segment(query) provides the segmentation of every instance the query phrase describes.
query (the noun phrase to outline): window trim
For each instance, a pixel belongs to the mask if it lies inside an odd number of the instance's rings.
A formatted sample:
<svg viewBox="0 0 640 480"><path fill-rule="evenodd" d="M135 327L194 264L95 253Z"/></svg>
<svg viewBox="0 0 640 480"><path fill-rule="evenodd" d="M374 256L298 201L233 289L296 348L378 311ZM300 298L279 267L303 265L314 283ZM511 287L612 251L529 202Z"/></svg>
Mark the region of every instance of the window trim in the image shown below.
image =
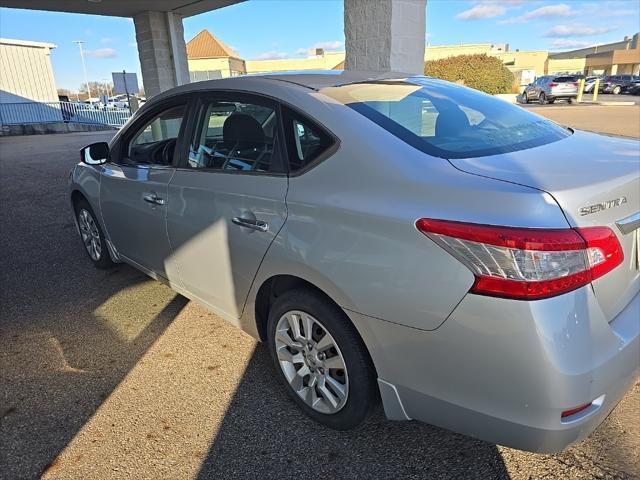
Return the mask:
<svg viewBox="0 0 640 480"><path fill-rule="evenodd" d="M288 168L286 146L283 137L283 132L281 104L277 99L252 92L237 90L208 90L197 96L192 106L191 120L188 131L183 133L183 150L175 168L180 171L245 175L279 177L286 177ZM238 99L243 102L266 106L273 109L276 113L278 120L274 137L274 156L277 156L281 171L273 171L265 172L249 170L225 170L213 168L195 168L188 166L188 152L195 135L201 131L207 106L211 101L238 101Z"/></svg>
<svg viewBox="0 0 640 480"><path fill-rule="evenodd" d="M161 102L143 113L140 118L136 119L126 130L118 140L117 153L116 159L111 158L110 162L119 166L160 169L176 168L176 165L179 161L181 151L184 151L184 135L190 123L193 109L193 93L172 97L168 102ZM185 109L184 114L176 140L172 163L168 165L147 164L139 163L130 160L127 153L129 144L138 133L154 118L160 113L180 105L184 105ZM124 159L128 159L125 163Z"/></svg>
<svg viewBox="0 0 640 480"><path fill-rule="evenodd" d="M284 131L287 154L287 169L289 177L294 178L304 174L335 154L340 147L341 141L336 135L315 119L295 108L288 105L284 105L282 117L281 116L282 127ZM290 169L291 155L295 154L289 150L295 150L289 137L293 135L293 131L287 135L284 122L286 118L298 118L301 123L309 123L311 128L315 128L329 137L331 144L318 155L313 160L303 167L293 172Z"/></svg>

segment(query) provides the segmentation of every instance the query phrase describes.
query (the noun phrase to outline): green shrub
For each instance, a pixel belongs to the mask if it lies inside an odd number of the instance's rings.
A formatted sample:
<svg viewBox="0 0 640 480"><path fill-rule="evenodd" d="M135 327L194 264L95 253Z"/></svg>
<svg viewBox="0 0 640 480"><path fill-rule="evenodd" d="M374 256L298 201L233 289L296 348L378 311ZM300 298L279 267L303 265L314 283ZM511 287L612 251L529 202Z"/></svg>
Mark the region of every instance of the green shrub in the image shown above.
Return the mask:
<svg viewBox="0 0 640 480"><path fill-rule="evenodd" d="M514 83L514 76L504 65L500 59L483 54L463 55L425 62L425 75L463 84L468 87L476 89L490 94L509 93Z"/></svg>

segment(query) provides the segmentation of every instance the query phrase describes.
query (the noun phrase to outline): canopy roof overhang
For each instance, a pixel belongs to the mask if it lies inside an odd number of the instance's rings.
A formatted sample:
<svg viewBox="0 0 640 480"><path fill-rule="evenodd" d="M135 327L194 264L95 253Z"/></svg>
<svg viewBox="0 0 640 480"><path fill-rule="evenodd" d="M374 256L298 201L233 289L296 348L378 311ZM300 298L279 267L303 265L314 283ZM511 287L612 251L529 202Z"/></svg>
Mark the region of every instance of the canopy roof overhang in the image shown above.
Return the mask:
<svg viewBox="0 0 640 480"><path fill-rule="evenodd" d="M137 14L146 11L156 11L171 12L185 16L191 16L242 2L243 0L131 0L125 1L121 0L0 0L0 6L3 7L88 14L125 17L132 17Z"/></svg>

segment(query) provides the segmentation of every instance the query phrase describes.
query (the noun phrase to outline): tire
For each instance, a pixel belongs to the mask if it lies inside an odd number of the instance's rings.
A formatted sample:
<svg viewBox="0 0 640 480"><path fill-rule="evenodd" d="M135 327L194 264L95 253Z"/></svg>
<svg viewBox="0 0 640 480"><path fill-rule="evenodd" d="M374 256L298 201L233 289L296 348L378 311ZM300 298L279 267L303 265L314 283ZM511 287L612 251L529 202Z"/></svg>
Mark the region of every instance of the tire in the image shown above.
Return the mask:
<svg viewBox="0 0 640 480"><path fill-rule="evenodd" d="M277 298L270 310L268 321L268 345L277 373L281 379L289 396L303 412L319 423L335 430L349 430L357 427L367 420L380 402L375 371L365 345L345 313L328 299L310 289L298 289L286 293ZM298 324L296 336L293 324ZM298 373L304 371L309 372L302 375ZM306 330L310 332L310 342ZM342 397L335 392L343 392ZM313 343L313 348L308 348Z"/></svg>
<svg viewBox="0 0 640 480"><path fill-rule="evenodd" d="M617 85L613 88L612 93L615 95L617 95L621 93L621 87Z"/></svg>
<svg viewBox="0 0 640 480"><path fill-rule="evenodd" d="M101 269L110 269L114 264L110 256L105 238L104 233L91 207L85 199L78 201L75 207L76 218L80 232L80 238L83 248L96 268Z"/></svg>
<svg viewBox="0 0 640 480"><path fill-rule="evenodd" d="M547 103L546 100L546 96L544 92L539 93L538 102L540 105L544 105Z"/></svg>
<svg viewBox="0 0 640 480"><path fill-rule="evenodd" d="M524 91L522 95L523 99L523 103L527 104L531 103L530 102L528 95L526 91Z"/></svg>

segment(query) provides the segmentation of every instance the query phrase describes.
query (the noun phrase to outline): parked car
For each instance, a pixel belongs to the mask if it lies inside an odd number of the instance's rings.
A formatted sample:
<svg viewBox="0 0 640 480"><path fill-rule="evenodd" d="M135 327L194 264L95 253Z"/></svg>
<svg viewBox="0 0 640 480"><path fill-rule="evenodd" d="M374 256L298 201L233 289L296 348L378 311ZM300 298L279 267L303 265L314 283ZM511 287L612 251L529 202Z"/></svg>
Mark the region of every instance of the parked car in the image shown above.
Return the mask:
<svg viewBox="0 0 640 480"><path fill-rule="evenodd" d="M123 261L165 283L266 343L288 396L309 416L332 429L349 429L365 422L380 400L389 419L419 420L493 442L533 451L557 451L586 437L606 418L640 373L640 272L639 268L640 182L639 142L565 128L517 106L460 85L426 77L348 72L341 73L249 76L187 84L154 97L109 142L85 146L69 178L70 200L84 249L98 269Z"/></svg>
<svg viewBox="0 0 640 480"><path fill-rule="evenodd" d="M525 88L522 94L524 102L528 103L533 100L541 104L550 103L554 103L557 99L566 100L570 102L578 96L578 82L576 77L572 76L541 76Z"/></svg>
<svg viewBox="0 0 640 480"><path fill-rule="evenodd" d="M602 80L600 84L600 93L611 93L616 95L621 93L631 86L633 82L640 80L640 77L632 75L613 75L609 76L605 76Z"/></svg>
<svg viewBox="0 0 640 480"><path fill-rule="evenodd" d="M592 93L595 86L596 80L600 79L601 82L603 77L599 76L587 76L585 80L584 92L587 93ZM600 92L600 87L599 90Z"/></svg>
<svg viewBox="0 0 640 480"><path fill-rule="evenodd" d="M640 80L634 82L627 88L627 92L632 95L640 95Z"/></svg>
<svg viewBox="0 0 640 480"><path fill-rule="evenodd" d="M640 85L640 77L636 77L630 81L625 83L622 88L622 93L629 93L633 94L633 92L637 92L638 88Z"/></svg>

